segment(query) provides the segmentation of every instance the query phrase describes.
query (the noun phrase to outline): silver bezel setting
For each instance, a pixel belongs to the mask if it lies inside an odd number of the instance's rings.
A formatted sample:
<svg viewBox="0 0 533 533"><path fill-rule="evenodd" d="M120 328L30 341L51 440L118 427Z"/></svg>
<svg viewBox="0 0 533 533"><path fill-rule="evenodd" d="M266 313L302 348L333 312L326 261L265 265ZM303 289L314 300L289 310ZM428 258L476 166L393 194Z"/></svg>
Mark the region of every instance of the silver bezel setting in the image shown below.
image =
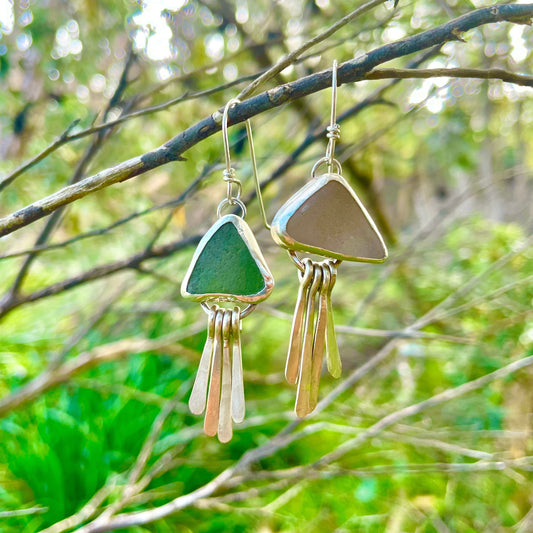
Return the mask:
<svg viewBox="0 0 533 533"><path fill-rule="evenodd" d="M346 181L341 175L334 173L327 173L313 178L308 182L283 204L274 217L271 227L271 234L276 243L287 249L302 252L312 253L327 257L344 261L348 261L372 263L382 263L388 258L388 253L387 248L380 233L371 217L357 195ZM290 219L301 207L306 200L331 181L336 181L343 185L348 191L361 210L368 223L374 231L382 246L384 251L384 258L375 258L350 256L340 253L336 253L322 248L301 243L293 239L287 232L287 224Z"/></svg>
<svg viewBox="0 0 533 533"><path fill-rule="evenodd" d="M253 233L248 225L243 218L233 214L229 214L221 217L215 222L202 238L195 251L188 269L181 285L181 293L183 297L195 301L202 302L210 300L228 302L238 302L252 304L258 303L266 299L270 294L274 287L274 279L268 267ZM265 284L263 289L258 293L251 295L233 295L221 293L192 294L187 291L187 287L191 276L197 261L210 239L218 230L222 226L229 222L233 224L242 239L246 245L252 257L256 263L263 277Z"/></svg>

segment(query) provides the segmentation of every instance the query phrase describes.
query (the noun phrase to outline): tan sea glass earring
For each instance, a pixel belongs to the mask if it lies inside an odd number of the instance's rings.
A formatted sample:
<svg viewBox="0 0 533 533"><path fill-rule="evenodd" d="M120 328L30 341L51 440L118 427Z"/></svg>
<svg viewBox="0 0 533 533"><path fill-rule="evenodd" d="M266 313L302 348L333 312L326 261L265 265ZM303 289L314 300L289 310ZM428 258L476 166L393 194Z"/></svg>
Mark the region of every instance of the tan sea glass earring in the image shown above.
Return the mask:
<svg viewBox="0 0 533 533"><path fill-rule="evenodd" d="M298 191L279 209L272 222L271 233L274 240L286 249L299 270L300 283L293 320L285 372L286 380L292 384L298 383L295 411L300 418L312 412L318 401L318 393L324 350L327 352L327 367L331 375L336 378L340 376L342 367L334 329L331 294L337 275L337 269L342 261L381 263L387 259L387 249L375 224L356 194L343 177L341 164L334 157L335 142L340 138L340 128L336 121L337 79L337 62L334 60L332 71L332 101L330 125L327 129L328 144L325 156L317 161L311 170L311 180ZM296 252L316 254L327 258L319 263L307 257L300 259ZM320 174L319 169L325 165L328 171Z"/></svg>

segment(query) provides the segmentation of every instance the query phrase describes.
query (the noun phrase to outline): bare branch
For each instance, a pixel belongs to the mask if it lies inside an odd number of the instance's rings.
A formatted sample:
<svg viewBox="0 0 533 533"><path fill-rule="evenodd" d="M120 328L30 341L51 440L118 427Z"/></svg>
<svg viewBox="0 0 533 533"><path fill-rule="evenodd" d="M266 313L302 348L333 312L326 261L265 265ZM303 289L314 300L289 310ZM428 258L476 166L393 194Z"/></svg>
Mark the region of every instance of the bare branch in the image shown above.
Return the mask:
<svg viewBox="0 0 533 533"><path fill-rule="evenodd" d="M129 222L134 219L154 212L163 208L170 207L176 207L184 203L180 196L167 202L161 203L143 210L135 212L105 227L82 233L71 238L57 243L45 244L37 246L27 249L0 255L0 261L24 256L30 254L40 252L46 252L63 248L80 241L88 238L102 236L107 234L118 227Z"/></svg>
<svg viewBox="0 0 533 533"><path fill-rule="evenodd" d="M45 507L36 506L30 508L11 510L4 511L0 511L0 518L9 518L29 515L36 514L41 514L47 512L49 508Z"/></svg>
<svg viewBox="0 0 533 533"><path fill-rule="evenodd" d="M205 326L203 321L160 339L137 339L133 338L125 339L99 346L91 350L84 352L56 367L47 370L12 394L0 400L0 418L12 410L26 404L47 391L58 385L66 382L74 376L104 362L114 361L133 353L139 353L147 351L161 349L203 330Z"/></svg>
<svg viewBox="0 0 533 533"><path fill-rule="evenodd" d="M66 279L44 288L28 294L19 294L16 298L4 301L0 305L0 318L16 307L48 297L73 288L94 280L103 278L125 270L137 270L140 264L149 259L167 257L180 250L198 243L202 236L196 235L185 239L173 241L160 246L151 248L135 254L127 258L103 265L92 268L76 276Z"/></svg>
<svg viewBox="0 0 533 533"><path fill-rule="evenodd" d="M75 141L87 136L123 123L132 119L156 113L157 112L166 110L178 104L207 96L221 92L235 86L239 85L248 80L256 78L258 74L252 74L243 76L232 81L204 90L191 93L186 92L180 96L168 100L159 104L144 108L125 114L118 118L83 130L70 135L65 140L65 142Z"/></svg>
<svg viewBox="0 0 533 533"><path fill-rule="evenodd" d="M105 235L114 229L135 219L165 208L174 208L184 204L187 199L198 190L200 185L213 171L218 165L216 162L205 166L201 173L192 181L182 193L175 198L170 200L130 214L105 227L86 232L61 242L57 243L39 245L32 248L15 252L0 255L0 260L10 259L38 252L45 252L65 247L81 240L88 238Z"/></svg>
<svg viewBox="0 0 533 533"><path fill-rule="evenodd" d="M361 477L372 477L376 475L391 475L403 473L448 472L481 472L497 470L501 471L507 468L516 468L531 472L533 465L533 459L529 457L506 460L480 460L474 463L450 463L446 462L430 463L415 463L388 465L376 465L365 468L349 469L334 467L325 468L320 470L313 470L306 466L274 471L266 471L269 477L260 476L261 472L256 472L247 480L272 479L280 480L317 479L325 479L342 476ZM259 489L275 490L280 487L277 481L264 487L257 487L244 491L231 493L221 496L202 500L202 502L211 502L220 501L227 502L244 500Z"/></svg>
<svg viewBox="0 0 533 533"><path fill-rule="evenodd" d="M432 340L436 340L464 344L471 344L477 341L472 338L419 331L395 330L386 330L371 328L354 327L347 325L341 324L335 326L336 331L343 334L384 338L414 338ZM263 305L260 311L282 319L288 321L292 320L292 315L275 308Z"/></svg>
<svg viewBox="0 0 533 533"><path fill-rule="evenodd" d="M220 130L221 113L217 113L205 118L154 150L118 164L102 171L77 183L66 187L7 216L0 219L0 236L8 234L37 220L74 201L103 188L132 178L169 162L181 159L181 154L191 147ZM339 85L364 79L365 75L378 65L449 41L457 40L459 35L471 29L485 24L506 21L518 23L527 23L533 15L533 4L503 4L484 8L468 13L449 22L405 39L379 47L361 57L342 64L338 70ZM236 124L273 108L330 87L332 70L328 69L265 92L251 98L232 108L230 118L232 124Z"/></svg>
<svg viewBox="0 0 533 533"><path fill-rule="evenodd" d="M48 155L56 150L70 139L72 129L79 123L79 118L71 123L61 135L47 147L34 157L17 168L12 172L0 180L0 192L2 191L18 177L39 162L47 157Z"/></svg>
<svg viewBox="0 0 533 533"><path fill-rule="evenodd" d="M95 493L93 497L77 512L73 515L58 522L40 532L41 533L61 533L76 526L89 519L95 514L99 507L114 490L116 481L115 479L111 479L108 483Z"/></svg>
<svg viewBox="0 0 533 533"><path fill-rule="evenodd" d="M406 407L388 415L383 418L359 435L347 441L340 445L332 452L325 455L318 461L312 465L318 468L331 463L339 459L347 453L354 450L367 440L378 434L384 429L407 417L421 413L427 409L459 397L475 390L483 387L496 380L507 376L529 366L533 365L533 356L528 356L515 361L491 373L453 388L448 389L421 402Z"/></svg>
<svg viewBox="0 0 533 533"><path fill-rule="evenodd" d="M531 275L505 285L493 291L487 293L477 298L470 298L467 303L458 306L442 312L432 319L434 321L441 321L446 318L448 318L480 304L497 298L525 284L530 285L533 281L533 275Z"/></svg>
<svg viewBox="0 0 533 533"><path fill-rule="evenodd" d="M53 152L65 144L73 140L78 138L78 134L72 134L71 132L81 120L76 118L60 136L41 152L26 162L9 174L0 180L0 192L13 182L17 178L29 169L44 159ZM118 104L128 84L128 74L135 60L135 54L130 50L122 71L119 82L103 113L104 121L107 115L114 106ZM99 131L103 129L108 130L111 125L104 125L96 131Z"/></svg>
<svg viewBox="0 0 533 533"><path fill-rule="evenodd" d="M366 74L365 79L369 79L373 80L394 78L397 79L420 78L424 79L436 77L465 78L488 79L499 79L505 82L512 83L523 86L533 87L533 76L527 76L496 68L490 69L449 68L419 69L391 69L375 69Z"/></svg>

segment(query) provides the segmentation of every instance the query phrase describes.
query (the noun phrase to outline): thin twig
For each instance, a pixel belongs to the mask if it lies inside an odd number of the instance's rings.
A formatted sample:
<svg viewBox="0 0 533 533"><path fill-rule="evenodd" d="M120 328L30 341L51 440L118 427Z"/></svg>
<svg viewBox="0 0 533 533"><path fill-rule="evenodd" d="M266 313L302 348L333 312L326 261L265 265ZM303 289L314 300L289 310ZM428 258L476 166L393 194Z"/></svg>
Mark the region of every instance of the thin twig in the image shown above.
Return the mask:
<svg viewBox="0 0 533 533"><path fill-rule="evenodd" d="M161 349L203 330L205 326L203 321L158 339L143 339L129 338L96 347L73 358L50 370L46 370L37 377L8 396L0 399L0 417L3 417L13 409L19 408L51 389L66 382L75 376L105 362L114 361L131 354Z"/></svg>
<svg viewBox="0 0 533 533"><path fill-rule="evenodd" d="M101 279L126 270L138 270L139 265L150 259L167 257L178 251L197 244L201 238L201 235L196 235L191 237L177 240L134 254L127 258L92 268L76 276L63 280L31 293L19 295L15 300L5 301L0 304L0 317L5 315L10 311L16 307L40 300L84 284L97 279Z"/></svg>
<svg viewBox="0 0 533 533"><path fill-rule="evenodd" d="M371 0L357 8L311 39L307 41L296 49L280 59L277 63L256 79L238 94L237 99L243 99L251 95L262 85L279 74L283 70L290 65L301 55L315 45L323 41L335 33L343 27L365 13L383 3L383 0Z"/></svg>
<svg viewBox="0 0 533 533"><path fill-rule="evenodd" d="M49 509L46 507L35 506L30 508L4 511L0 511L0 518L9 518L29 515L46 513Z"/></svg>
<svg viewBox="0 0 533 533"><path fill-rule="evenodd" d="M459 397L483 387L496 380L507 376L529 366L533 365L533 356L529 356L517 360L491 373L453 388L448 389L425 400L415 404L410 405L386 416L357 436L339 445L334 451L326 454L312 465L318 468L336 461L342 457L347 453L354 450L364 442L376 435L386 428L405 418L421 413L427 409Z"/></svg>
<svg viewBox="0 0 533 533"><path fill-rule="evenodd" d="M415 323L416 327L423 327L437 320L441 311L469 293L476 286L484 279L503 267L513 258L521 254L530 248L533 244L533 235L531 235L524 243L501 257L480 273L470 279L462 286L447 297L422 318Z"/></svg>
<svg viewBox="0 0 533 533"><path fill-rule="evenodd" d="M0 180L0 192L2 191L18 177L30 168L45 158L50 154L66 143L70 138L71 132L79 122L81 120L77 119L72 122L60 136L47 147L34 157L21 165L9 174Z"/></svg>
<svg viewBox="0 0 533 533"><path fill-rule="evenodd" d="M469 338L421 331L391 330L386 330L370 328L353 327L349 325L340 324L335 326L335 330L339 333L351 335L364 336L383 338L414 338L443 341L464 344L470 344L475 342L475 339ZM263 305L261 308L261 312L267 313L272 316L278 318L288 321L292 321L292 315L275 308Z"/></svg>
<svg viewBox="0 0 533 533"><path fill-rule="evenodd" d="M89 519L94 515L100 506L114 490L116 482L116 478L112 477L102 488L98 490L90 500L77 512L73 515L58 522L40 532L41 533L61 533L76 526Z"/></svg>
<svg viewBox="0 0 533 533"><path fill-rule="evenodd" d="M425 79L437 77L464 78L487 79L498 79L506 82L529 87L533 87L533 76L518 74L498 68L486 69L456 68L411 69L399 69L389 68L387 69L374 69L365 75L365 79L373 80L394 78L399 79L420 78Z"/></svg>

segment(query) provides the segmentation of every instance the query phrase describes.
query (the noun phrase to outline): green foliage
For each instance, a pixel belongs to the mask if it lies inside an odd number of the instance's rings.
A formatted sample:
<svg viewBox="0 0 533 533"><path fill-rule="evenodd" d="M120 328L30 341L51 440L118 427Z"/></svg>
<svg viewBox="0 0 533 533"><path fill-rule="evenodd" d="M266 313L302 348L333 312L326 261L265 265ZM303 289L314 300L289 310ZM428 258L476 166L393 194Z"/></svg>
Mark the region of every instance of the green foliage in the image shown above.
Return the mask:
<svg viewBox="0 0 533 533"><path fill-rule="evenodd" d="M12 508L30 503L50 509L32 520L33 526L19 518L8 520L7 532L16 531L25 522L26 531L35 531L73 513L113 476L121 478L132 464L164 399L188 391L197 365L177 357L145 353L129 356L127 361L102 365L64 387L51 391L23 410L1 421L3 477L2 507ZM299 529L322 531L342 527L378 532L392 515L404 512L403 529L422 523L401 508L415 508L426 517L428 529L434 512L450 519L449 525L459 531L477 530L484 521L498 519L511 525L518 517L516 486L509 480L503 483L500 475L449 473L405 474L402 465L465 460L459 456L398 441L392 436L383 436L342 460L339 465L347 470L389 468L391 473L340 476L331 479L300 481L301 490L270 519L247 513L229 517L226 513L185 510L176 524L194 531L218 531L222 524L234 531L249 531L264 522L278 532ZM442 325L434 324L432 332L464 331L482 340L474 345L461 347L447 342L405 341L394 359L408 366L414 383L408 392L398 371L380 372L337 400L324 419L331 423L358 427L367 427L396 405L423 400L440 388L457 386L504 365L510 359L533 352L532 346L517 347L516 342L532 323L518 322L494 331L494 326L510 314L495 301L485 300ZM185 494L205 483L248 449L261 444L283 426L280 414L291 408L294 392L287 386L271 387L247 384L248 417L265 416L265 422L238 430L227 447L203 437L191 438L184 428L197 428L199 423L183 406L169 419L155 449L155 459L177 447L181 450L179 465L150 484L157 505L165 502L169 494ZM491 225L479 218L460 221L421 264L414 256L406 266L410 277L423 283L415 288L428 302L437 301L491 265L490 253L499 258L522 241L522 234L517 226ZM411 420L418 432L440 432L439 428L455 428L457 434L450 441L483 450L506 444L492 433L508 428L506 404L510 399L498 383L484 390L433 410L430 416ZM288 329L281 319L265 320L257 315L244 323L245 369L268 374L280 371ZM261 469L274 470L312 462L343 441L342 434L327 430L300 440L260 463ZM126 337L141 331L155 339L175 329L175 321L167 314L155 314L128 323L120 335ZM533 272L533 256L523 256L521 261L491 275L479 289L481 295L514 280L520 273ZM394 304L397 290L392 289L405 283L404 273L397 273L387 279L387 289L375 308L381 328L396 328L402 317L381 315L380 310ZM356 354L372 349L366 338L342 337L345 367L358 360ZM526 306L533 298L531 286L511 291L515 304ZM275 500L275 494L249 500L245 505L259 508ZM366 292L376 279L374 273L358 284L357 292ZM348 266L340 280L339 301L347 291ZM196 320L199 310L188 305L185 321ZM186 343L199 354L203 335ZM323 378L322 394L335 385L331 378ZM501 504L499 516L492 502L496 493ZM375 326L372 312L361 325ZM95 345L109 341L105 335L90 342ZM475 483L476 502L461 494L470 494ZM339 322L347 309L342 306L336 313ZM41 346L55 346L52 337ZM407 316L413 311L405 306L401 312ZM449 496L449 483L453 485L453 497ZM285 300L283 292L272 297Z"/></svg>

